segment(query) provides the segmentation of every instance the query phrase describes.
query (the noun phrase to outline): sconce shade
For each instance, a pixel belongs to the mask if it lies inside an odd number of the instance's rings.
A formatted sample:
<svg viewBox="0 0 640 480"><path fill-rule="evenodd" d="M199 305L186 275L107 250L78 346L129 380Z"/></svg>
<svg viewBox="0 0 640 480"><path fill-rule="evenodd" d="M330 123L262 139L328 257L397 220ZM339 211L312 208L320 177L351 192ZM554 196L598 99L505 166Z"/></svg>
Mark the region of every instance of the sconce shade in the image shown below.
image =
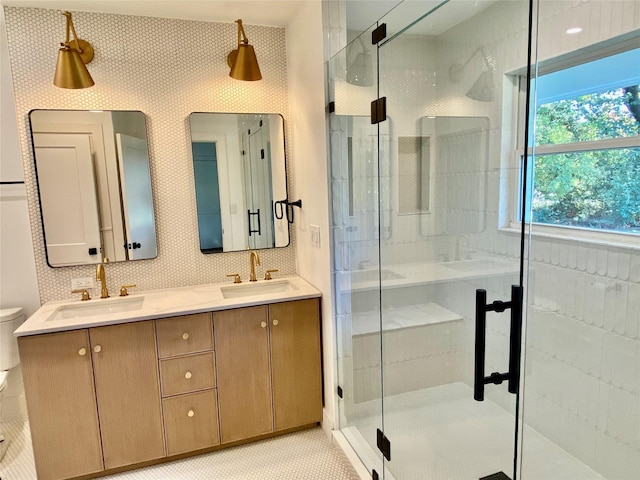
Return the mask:
<svg viewBox="0 0 640 480"><path fill-rule="evenodd" d="M262 77L253 46L246 44L240 44L237 49L230 53L232 60L231 70L229 76L237 80L250 81L262 80ZM236 59L233 61L233 56Z"/></svg>
<svg viewBox="0 0 640 480"><path fill-rule="evenodd" d="M347 74L346 79L349 84L360 86L368 87L373 85L373 60L371 55L367 52L362 52L357 54L356 58L347 69Z"/></svg>
<svg viewBox="0 0 640 480"><path fill-rule="evenodd" d="M235 21L238 25L238 48L230 52L227 57L227 62L231 70L229 76L235 79L245 81L254 81L261 80L262 78L254 48L249 43L243 28L241 18Z"/></svg>
<svg viewBox="0 0 640 480"><path fill-rule="evenodd" d="M87 88L93 86L94 82L85 65L93 60L94 53L93 48L88 42L77 37L70 12L64 12L63 14L66 18L66 37L59 50L53 84L59 88L75 89ZM73 33L73 42L70 41L70 33Z"/></svg>
<svg viewBox="0 0 640 480"><path fill-rule="evenodd" d="M55 86L62 88L75 89L87 88L93 86L94 82L86 67L78 51L68 46L62 46L58 53L58 58L53 82Z"/></svg>

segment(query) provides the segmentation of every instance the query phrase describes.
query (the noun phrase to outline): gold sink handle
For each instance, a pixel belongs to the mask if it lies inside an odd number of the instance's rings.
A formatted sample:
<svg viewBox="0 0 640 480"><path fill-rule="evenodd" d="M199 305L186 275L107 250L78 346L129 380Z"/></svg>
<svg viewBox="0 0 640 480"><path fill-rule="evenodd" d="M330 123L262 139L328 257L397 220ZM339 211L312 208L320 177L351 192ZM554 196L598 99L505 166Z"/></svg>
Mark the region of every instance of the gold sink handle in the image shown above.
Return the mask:
<svg viewBox="0 0 640 480"><path fill-rule="evenodd" d="M130 295L129 294L127 289L129 288L133 288L137 286L136 284L132 284L128 285L122 285L120 289L120 295L118 295L122 297Z"/></svg>
<svg viewBox="0 0 640 480"><path fill-rule="evenodd" d="M239 274L237 273L233 273L235 274L228 274L225 276L230 277L234 277L234 283L240 283L242 282Z"/></svg>
<svg viewBox="0 0 640 480"><path fill-rule="evenodd" d="M75 289L70 292L72 293L81 293L82 295L82 296L81 300L84 301L90 300L90 297L88 291L85 289Z"/></svg>
<svg viewBox="0 0 640 480"><path fill-rule="evenodd" d="M271 280L272 278L271 272L272 273L280 271L277 269L268 269L267 271L266 269L264 280Z"/></svg>

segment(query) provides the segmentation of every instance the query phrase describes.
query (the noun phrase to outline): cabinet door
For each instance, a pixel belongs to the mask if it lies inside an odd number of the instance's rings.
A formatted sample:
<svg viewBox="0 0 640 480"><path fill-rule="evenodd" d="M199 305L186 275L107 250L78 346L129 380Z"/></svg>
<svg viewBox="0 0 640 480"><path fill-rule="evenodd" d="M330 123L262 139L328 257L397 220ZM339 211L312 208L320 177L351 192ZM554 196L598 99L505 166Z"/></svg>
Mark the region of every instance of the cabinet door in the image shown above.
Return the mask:
<svg viewBox="0 0 640 480"><path fill-rule="evenodd" d="M269 308L271 339L272 378L274 403L275 431L314 423L322 420L322 392L319 313L319 304L317 299L271 304Z"/></svg>
<svg viewBox="0 0 640 480"><path fill-rule="evenodd" d="M113 468L163 457L164 451L161 405L156 347L153 320L93 328L89 330L93 357L95 384L102 438L103 453L105 468Z"/></svg>
<svg viewBox="0 0 640 480"><path fill-rule="evenodd" d="M103 470L95 392L93 382L92 366L87 329L69 332L23 337L18 339L37 475L39 480L55 480L94 473Z"/></svg>
<svg viewBox="0 0 640 480"><path fill-rule="evenodd" d="M270 377L268 319L267 306L258 306L231 310L214 313L214 332L217 372L218 398L220 422L221 442L226 443L272 432L273 428Z"/></svg>

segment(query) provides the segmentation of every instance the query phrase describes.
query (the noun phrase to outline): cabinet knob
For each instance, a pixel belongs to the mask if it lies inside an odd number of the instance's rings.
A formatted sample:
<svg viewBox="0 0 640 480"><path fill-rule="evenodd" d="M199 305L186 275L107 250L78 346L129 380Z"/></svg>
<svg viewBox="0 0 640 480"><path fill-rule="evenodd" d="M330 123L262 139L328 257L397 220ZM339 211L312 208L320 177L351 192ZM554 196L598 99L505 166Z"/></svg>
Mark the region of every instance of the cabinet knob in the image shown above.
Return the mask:
<svg viewBox="0 0 640 480"><path fill-rule="evenodd" d="M188 340L190 337L189 333L185 332L186 333L183 333L182 337L184 340Z"/></svg>
<svg viewBox="0 0 640 480"><path fill-rule="evenodd" d="M94 348L94 352L97 353L101 352L101 347L100 345L96 345Z"/></svg>
<svg viewBox="0 0 640 480"><path fill-rule="evenodd" d="M185 374L185 378L188 379L190 379L192 377L192 373L188 371Z"/></svg>
<svg viewBox="0 0 640 480"><path fill-rule="evenodd" d="M195 414L194 410L189 410L187 414L189 418L190 417L193 417Z"/></svg>
<svg viewBox="0 0 640 480"><path fill-rule="evenodd" d="M79 355L82 356L86 355L87 351L86 348L82 347L84 348L80 348L78 352Z"/></svg>
<svg viewBox="0 0 640 480"><path fill-rule="evenodd" d="M261 327L264 328L266 328L267 324L266 322L262 321L261 323Z"/></svg>
<svg viewBox="0 0 640 480"><path fill-rule="evenodd" d="M279 322L277 321L279 320L275 319L273 321L273 325L276 326L277 326Z"/></svg>

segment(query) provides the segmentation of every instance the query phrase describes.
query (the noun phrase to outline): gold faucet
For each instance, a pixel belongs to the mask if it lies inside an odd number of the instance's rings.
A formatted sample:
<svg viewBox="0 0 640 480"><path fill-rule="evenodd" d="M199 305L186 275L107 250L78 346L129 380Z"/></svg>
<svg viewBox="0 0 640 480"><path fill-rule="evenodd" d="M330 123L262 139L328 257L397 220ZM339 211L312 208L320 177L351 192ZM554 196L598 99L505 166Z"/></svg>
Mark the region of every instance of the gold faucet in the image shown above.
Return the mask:
<svg viewBox="0 0 640 480"><path fill-rule="evenodd" d="M109 296L106 281L105 270L103 264L98 264L96 271L96 280L101 282L101 298L108 298Z"/></svg>
<svg viewBox="0 0 640 480"><path fill-rule="evenodd" d="M251 251L250 254L250 281L253 282L257 281L257 279L255 271L255 264L260 265L260 259L258 253L255 251Z"/></svg>

